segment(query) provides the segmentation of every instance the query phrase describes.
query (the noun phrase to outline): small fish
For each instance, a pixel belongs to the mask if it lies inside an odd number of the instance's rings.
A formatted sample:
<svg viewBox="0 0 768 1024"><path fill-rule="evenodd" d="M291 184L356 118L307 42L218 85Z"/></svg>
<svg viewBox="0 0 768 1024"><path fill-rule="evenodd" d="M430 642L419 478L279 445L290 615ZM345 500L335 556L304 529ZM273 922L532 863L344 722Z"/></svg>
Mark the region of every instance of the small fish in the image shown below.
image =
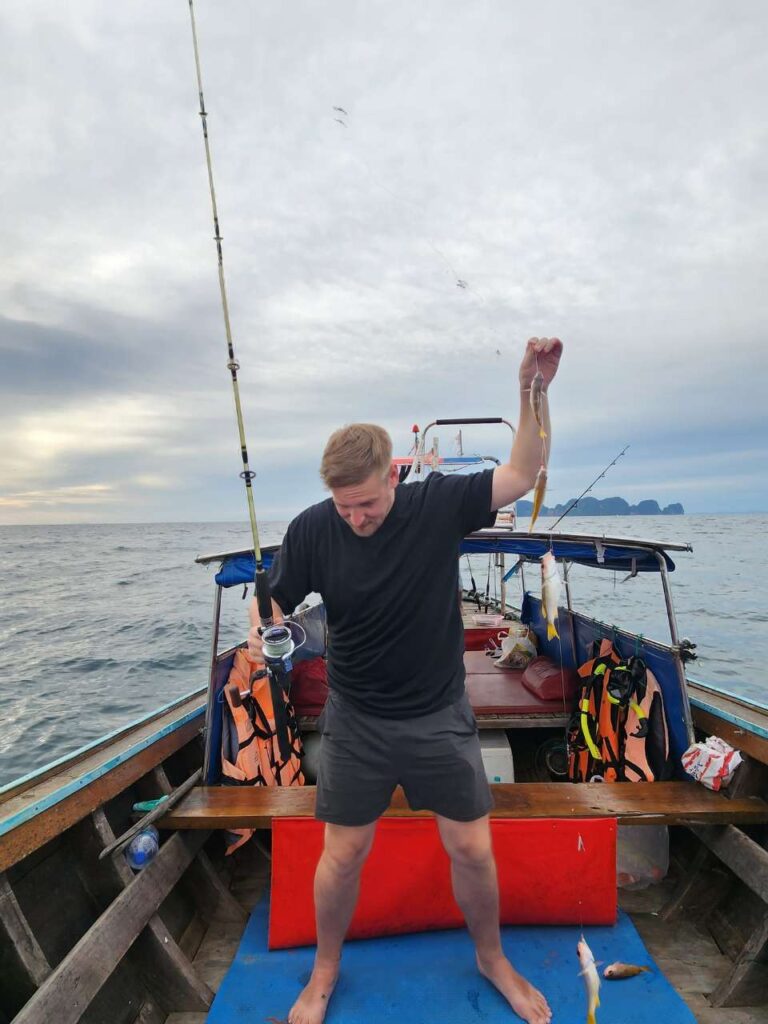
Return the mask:
<svg viewBox="0 0 768 1024"><path fill-rule="evenodd" d="M542 591L541 595L542 609L542 614L547 624L547 637L549 641L554 637L559 637L555 625L558 613L558 607L562 586L555 559L551 551L547 551L541 558Z"/></svg>
<svg viewBox="0 0 768 1024"><path fill-rule="evenodd" d="M533 414L539 427L539 437L543 439L547 437L543 424L542 407L545 395L544 386L544 378L542 373L539 369L535 374L530 387L530 403Z"/></svg>
<svg viewBox="0 0 768 1024"><path fill-rule="evenodd" d="M534 525L541 509L547 485L547 471L546 466L542 464L537 474L534 487L533 505L531 515L531 520L529 528L529 533L533 531Z"/></svg>
<svg viewBox="0 0 768 1024"><path fill-rule="evenodd" d="M333 106L333 110L340 113L345 115L348 116L348 112L343 108L339 106Z"/></svg>
<svg viewBox="0 0 768 1024"><path fill-rule="evenodd" d="M583 935L577 945L577 954L581 968L580 974L584 977L588 1000L587 1017L587 1024L596 1024L596 1010L600 1005L599 993L600 981L594 957Z"/></svg>
<svg viewBox="0 0 768 1024"><path fill-rule="evenodd" d="M646 966L639 966L616 962L609 965L604 969L603 976L607 979L612 979L617 980L629 978L645 972L650 972L650 968Z"/></svg>

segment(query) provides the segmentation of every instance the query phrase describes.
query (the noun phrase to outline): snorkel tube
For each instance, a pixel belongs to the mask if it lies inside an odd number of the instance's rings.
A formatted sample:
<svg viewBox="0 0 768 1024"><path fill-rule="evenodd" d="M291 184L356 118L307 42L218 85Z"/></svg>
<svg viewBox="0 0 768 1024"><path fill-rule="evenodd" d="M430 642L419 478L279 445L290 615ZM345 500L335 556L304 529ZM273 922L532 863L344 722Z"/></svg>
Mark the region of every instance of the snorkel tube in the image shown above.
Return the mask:
<svg viewBox="0 0 768 1024"><path fill-rule="evenodd" d="M215 242L217 251L218 274L228 355L227 367L231 375L243 470L239 474L245 483L255 562L254 583L264 645L265 670L257 670L251 679L266 671L269 676L279 750L282 758L287 759L291 753L291 749L284 695L288 692L291 657L295 648L290 628L282 624L274 624L271 593L267 574L264 567L258 531L252 482L256 474L250 470L237 374L240 367L234 352L223 263L222 239L217 208L203 89L193 1L189 0L189 5L201 119L211 200Z"/></svg>

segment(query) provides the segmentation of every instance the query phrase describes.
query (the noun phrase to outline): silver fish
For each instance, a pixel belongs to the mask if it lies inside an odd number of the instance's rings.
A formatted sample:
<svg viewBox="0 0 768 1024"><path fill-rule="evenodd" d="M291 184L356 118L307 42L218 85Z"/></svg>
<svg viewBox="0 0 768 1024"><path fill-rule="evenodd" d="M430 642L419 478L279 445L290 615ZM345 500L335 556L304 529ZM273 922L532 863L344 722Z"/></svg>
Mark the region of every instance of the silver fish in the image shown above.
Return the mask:
<svg viewBox="0 0 768 1024"><path fill-rule="evenodd" d="M555 625L558 615L558 607L562 586L557 567L556 561L551 551L547 551L541 558L542 592L541 596L542 608L542 614L547 624L547 639L551 640L554 636L560 638Z"/></svg>
<svg viewBox="0 0 768 1024"><path fill-rule="evenodd" d="M586 941L582 935L577 945L577 953L581 969L581 974L584 978L588 1002L586 1024L596 1024L596 1010L600 1005L599 993L600 981L594 957Z"/></svg>
<svg viewBox="0 0 768 1024"><path fill-rule="evenodd" d="M539 437L543 439L547 437L543 424L543 419L542 408L545 394L544 387L544 378L542 373L539 369L536 373L531 383L530 390L530 403L532 411L539 428Z"/></svg>

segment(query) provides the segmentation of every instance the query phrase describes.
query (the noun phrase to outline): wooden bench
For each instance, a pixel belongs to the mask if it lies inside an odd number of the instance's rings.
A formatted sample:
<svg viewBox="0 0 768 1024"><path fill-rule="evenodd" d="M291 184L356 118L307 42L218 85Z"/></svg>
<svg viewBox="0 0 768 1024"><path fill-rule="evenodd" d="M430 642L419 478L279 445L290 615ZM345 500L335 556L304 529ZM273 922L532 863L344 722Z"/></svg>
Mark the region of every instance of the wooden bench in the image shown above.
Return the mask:
<svg viewBox="0 0 768 1024"><path fill-rule="evenodd" d="M613 784L524 783L492 784L495 802L492 818L616 818L621 824L754 824L768 822L768 803L759 797L738 797L730 800L725 794L712 792L697 783L683 781L643 784ZM316 787L225 787L197 787L155 824L164 829L270 828L275 817L314 816ZM412 812L407 804L402 790L398 788L385 815L396 817L429 817L431 812Z"/></svg>

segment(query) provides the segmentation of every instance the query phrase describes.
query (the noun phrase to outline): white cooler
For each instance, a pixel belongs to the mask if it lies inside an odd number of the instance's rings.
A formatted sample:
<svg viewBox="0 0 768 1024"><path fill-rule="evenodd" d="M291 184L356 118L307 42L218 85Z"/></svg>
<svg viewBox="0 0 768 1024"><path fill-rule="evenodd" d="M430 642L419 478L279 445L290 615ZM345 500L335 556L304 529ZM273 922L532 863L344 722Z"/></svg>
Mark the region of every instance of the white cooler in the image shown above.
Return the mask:
<svg viewBox="0 0 768 1024"><path fill-rule="evenodd" d="M514 782L514 767L512 751L505 730L487 730L483 729L479 731L482 755L486 776L489 782L510 783Z"/></svg>

